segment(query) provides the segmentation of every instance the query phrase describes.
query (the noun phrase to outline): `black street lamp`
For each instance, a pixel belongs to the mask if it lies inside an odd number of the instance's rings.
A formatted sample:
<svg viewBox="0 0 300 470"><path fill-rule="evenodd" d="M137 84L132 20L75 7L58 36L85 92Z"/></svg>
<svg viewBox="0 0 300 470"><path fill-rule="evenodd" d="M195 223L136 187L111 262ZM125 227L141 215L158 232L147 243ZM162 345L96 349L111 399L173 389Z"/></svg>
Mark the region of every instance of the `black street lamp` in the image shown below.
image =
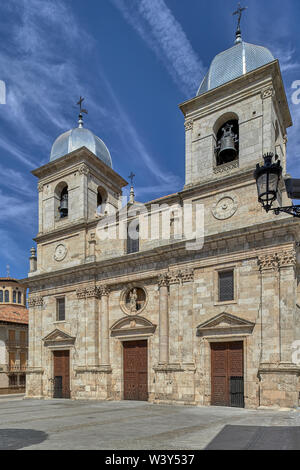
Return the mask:
<svg viewBox="0 0 300 470"><path fill-rule="evenodd" d="M274 155L273 153L268 153L264 155L263 154L264 164L262 165L257 164L254 173L254 177L256 181L258 194L258 200L266 211L268 213L271 209L277 215L281 212L287 213L296 217L300 217L300 205L295 205L284 207L280 207L272 208L272 204L277 198L279 182L282 174L282 168L277 155L275 155L275 163L272 162ZM286 189L289 197L292 198L300 199L300 179L286 178L285 183Z"/></svg>

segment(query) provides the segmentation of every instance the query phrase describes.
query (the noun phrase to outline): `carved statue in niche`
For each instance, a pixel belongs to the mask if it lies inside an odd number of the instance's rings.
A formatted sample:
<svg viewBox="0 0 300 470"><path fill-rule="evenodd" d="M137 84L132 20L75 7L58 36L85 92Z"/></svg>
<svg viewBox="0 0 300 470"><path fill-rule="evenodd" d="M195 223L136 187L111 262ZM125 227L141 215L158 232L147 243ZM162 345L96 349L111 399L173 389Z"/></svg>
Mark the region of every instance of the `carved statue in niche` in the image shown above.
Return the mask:
<svg viewBox="0 0 300 470"><path fill-rule="evenodd" d="M135 287L129 290L128 289L125 299L125 307L128 313L132 314L136 314L137 313L142 309L145 304L146 299L146 295L143 289L138 287Z"/></svg>

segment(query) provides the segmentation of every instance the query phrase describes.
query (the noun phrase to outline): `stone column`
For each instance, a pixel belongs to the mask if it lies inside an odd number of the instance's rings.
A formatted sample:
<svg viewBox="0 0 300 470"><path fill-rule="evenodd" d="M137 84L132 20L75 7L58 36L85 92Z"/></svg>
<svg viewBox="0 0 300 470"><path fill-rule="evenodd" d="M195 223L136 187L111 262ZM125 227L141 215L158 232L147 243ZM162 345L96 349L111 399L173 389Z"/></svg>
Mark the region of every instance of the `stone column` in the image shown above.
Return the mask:
<svg viewBox="0 0 300 470"><path fill-rule="evenodd" d="M108 286L100 286L101 296L101 311L100 332L101 338L100 336L101 352L101 366L110 366L109 342L109 296L110 290Z"/></svg>
<svg viewBox="0 0 300 470"><path fill-rule="evenodd" d="M258 260L261 274L261 347L262 351L261 356L261 363L278 363L280 354L279 331L279 294L278 263L276 254L274 253L261 256Z"/></svg>
<svg viewBox="0 0 300 470"><path fill-rule="evenodd" d="M270 86L266 88L261 92L263 114L262 133L262 154L269 152L275 152L275 147L274 145L275 141L275 135L274 126L272 125L273 117L273 105L274 87Z"/></svg>
<svg viewBox="0 0 300 470"><path fill-rule="evenodd" d="M292 363L292 349L293 341L296 339L295 334L295 322L296 302L297 290L295 269L296 267L296 254L293 248L278 253L279 272L280 288L279 292L280 298L280 362L288 363Z"/></svg>
<svg viewBox="0 0 300 470"><path fill-rule="evenodd" d="M92 286L94 287L87 288L86 291L87 304L89 307L87 313L88 317L87 328L87 337L86 341L87 355L87 365L90 367L97 367L99 364L99 306L100 292L98 287Z"/></svg>
<svg viewBox="0 0 300 470"><path fill-rule="evenodd" d="M186 140L186 160L185 158L186 164L186 172L185 185L188 185L192 183L192 144L193 124L193 120L189 120L185 122Z"/></svg>
<svg viewBox="0 0 300 470"><path fill-rule="evenodd" d="M159 277L158 286L159 284L159 364L168 364L169 360L169 323L168 300L168 288L169 282L167 274L164 274Z"/></svg>

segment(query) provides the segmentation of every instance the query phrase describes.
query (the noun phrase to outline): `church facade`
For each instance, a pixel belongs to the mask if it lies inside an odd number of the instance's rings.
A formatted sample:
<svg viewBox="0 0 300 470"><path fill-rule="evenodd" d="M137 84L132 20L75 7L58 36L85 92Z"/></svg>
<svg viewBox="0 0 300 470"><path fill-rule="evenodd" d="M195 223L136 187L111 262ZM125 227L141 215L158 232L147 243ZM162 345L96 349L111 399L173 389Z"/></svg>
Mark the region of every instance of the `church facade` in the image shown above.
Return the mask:
<svg viewBox="0 0 300 470"><path fill-rule="evenodd" d="M60 136L53 145L49 163L33 171L38 180L39 204L39 232L36 238L37 254L32 252L27 283L29 290L29 361L26 386L26 397L116 400L128 399L164 403L258 407L299 407L300 369L295 348L300 337L299 292L299 221L286 215L266 214L258 203L253 170L264 154L271 151L277 154L286 173L286 130L292 123L278 62L266 48L245 43L238 34L234 46L215 57L195 97L179 106L185 118L186 154L186 181L181 191L144 204L135 201L132 187L129 203L121 208L120 199L126 181L113 170L109 151L99 138L83 127L81 113L78 127ZM281 182L281 204L291 203ZM130 235L130 226L136 235Z"/></svg>

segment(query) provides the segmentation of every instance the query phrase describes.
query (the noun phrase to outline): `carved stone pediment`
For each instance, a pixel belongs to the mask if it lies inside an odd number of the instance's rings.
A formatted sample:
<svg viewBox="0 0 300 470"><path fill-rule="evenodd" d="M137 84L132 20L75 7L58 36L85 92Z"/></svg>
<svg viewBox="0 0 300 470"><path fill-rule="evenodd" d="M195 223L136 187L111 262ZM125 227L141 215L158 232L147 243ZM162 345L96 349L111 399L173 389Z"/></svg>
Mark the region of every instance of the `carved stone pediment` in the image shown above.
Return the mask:
<svg viewBox="0 0 300 470"><path fill-rule="evenodd" d="M134 316L127 316L121 319L114 323L110 329L111 331L111 336L117 337L143 335L151 335L155 332L156 326L146 319L142 317L136 315Z"/></svg>
<svg viewBox="0 0 300 470"><path fill-rule="evenodd" d="M54 346L59 345L63 345L65 346L74 344L76 338L71 336L65 332L62 331L58 329L56 329L53 331L45 337L43 339L45 346L49 346L53 345Z"/></svg>
<svg viewBox="0 0 300 470"><path fill-rule="evenodd" d="M252 333L255 323L249 321L228 313L224 312L201 324L197 328L197 336L203 336L231 334L248 334Z"/></svg>

